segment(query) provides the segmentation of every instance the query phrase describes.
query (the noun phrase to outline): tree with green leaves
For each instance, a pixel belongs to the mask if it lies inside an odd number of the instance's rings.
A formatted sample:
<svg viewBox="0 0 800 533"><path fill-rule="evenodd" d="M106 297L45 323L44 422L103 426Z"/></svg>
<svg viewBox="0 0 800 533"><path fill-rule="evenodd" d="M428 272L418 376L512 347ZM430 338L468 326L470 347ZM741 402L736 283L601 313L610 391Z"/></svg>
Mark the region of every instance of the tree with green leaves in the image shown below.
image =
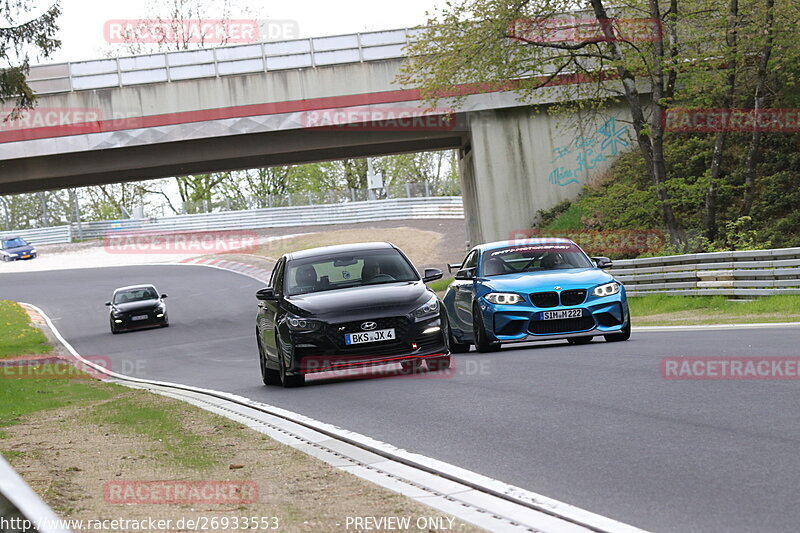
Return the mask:
<svg viewBox="0 0 800 533"><path fill-rule="evenodd" d="M569 112L598 110L612 102L623 102L629 112L638 147L658 202L662 220L672 242L677 245L685 242L683 231L675 215L668 185L669 178L664 157L664 115L675 104L680 79L688 73L709 68L702 59L715 56L724 45L726 18L712 2L703 0L633 0L610 7L605 0L589 0L585 11L575 11L576 4L568 0L453 0L431 18L408 49L410 60L405 64L399 81L417 87L433 106L443 98L455 97L456 103L475 86L482 90L515 90L523 103L533 102L548 90L563 103L549 107L548 111ZM642 24L650 33L640 33Z"/></svg>
<svg viewBox="0 0 800 533"><path fill-rule="evenodd" d="M8 109L2 113L2 119L6 118L16 109L33 107L36 96L26 82L26 77L31 57L38 59L45 59L51 56L61 43L55 36L58 29L57 20L61 12L58 1L42 12L37 3L31 0L0 0L0 104L7 108L11 102L11 113Z"/></svg>

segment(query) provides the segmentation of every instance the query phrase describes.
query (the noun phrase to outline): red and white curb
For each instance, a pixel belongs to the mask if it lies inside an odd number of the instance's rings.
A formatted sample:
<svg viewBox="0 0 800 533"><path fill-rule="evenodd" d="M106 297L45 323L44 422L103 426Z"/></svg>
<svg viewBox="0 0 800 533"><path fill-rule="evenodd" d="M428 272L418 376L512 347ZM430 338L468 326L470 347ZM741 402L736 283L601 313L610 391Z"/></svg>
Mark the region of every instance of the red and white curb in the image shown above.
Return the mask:
<svg viewBox="0 0 800 533"><path fill-rule="evenodd" d="M244 263L222 259L201 256L199 257L188 258L180 261L176 264L195 265L217 268L230 271L245 275L262 282L268 283L271 275L271 271Z"/></svg>

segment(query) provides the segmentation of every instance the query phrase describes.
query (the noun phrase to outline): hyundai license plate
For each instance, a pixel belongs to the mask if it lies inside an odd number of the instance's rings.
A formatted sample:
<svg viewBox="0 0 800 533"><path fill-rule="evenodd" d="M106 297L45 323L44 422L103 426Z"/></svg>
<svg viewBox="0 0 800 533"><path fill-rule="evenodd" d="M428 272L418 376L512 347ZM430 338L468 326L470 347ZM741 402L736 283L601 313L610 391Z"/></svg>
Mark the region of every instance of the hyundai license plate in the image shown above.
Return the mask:
<svg viewBox="0 0 800 533"><path fill-rule="evenodd" d="M345 335L345 341L347 345L366 343L390 340L395 340L395 328L379 330L366 332L350 333Z"/></svg>

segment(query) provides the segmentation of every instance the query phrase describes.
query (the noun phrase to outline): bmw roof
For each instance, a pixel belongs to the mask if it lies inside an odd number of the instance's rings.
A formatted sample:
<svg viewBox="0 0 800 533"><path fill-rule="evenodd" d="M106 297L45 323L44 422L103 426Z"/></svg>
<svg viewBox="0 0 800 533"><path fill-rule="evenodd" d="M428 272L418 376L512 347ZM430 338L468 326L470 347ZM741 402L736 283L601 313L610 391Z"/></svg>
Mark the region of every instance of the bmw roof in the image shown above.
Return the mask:
<svg viewBox="0 0 800 533"><path fill-rule="evenodd" d="M575 243L569 239L557 237L545 237L541 238L533 238L498 241L483 244L475 247L481 250L493 250L507 247L516 246L551 244L562 244L566 243L571 244Z"/></svg>

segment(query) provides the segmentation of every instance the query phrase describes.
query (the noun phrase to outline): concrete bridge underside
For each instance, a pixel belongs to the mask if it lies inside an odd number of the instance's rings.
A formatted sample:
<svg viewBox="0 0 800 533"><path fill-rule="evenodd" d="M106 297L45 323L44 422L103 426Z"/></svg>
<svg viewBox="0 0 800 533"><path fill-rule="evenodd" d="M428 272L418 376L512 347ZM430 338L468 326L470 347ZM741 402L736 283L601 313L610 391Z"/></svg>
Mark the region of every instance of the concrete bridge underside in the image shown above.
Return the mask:
<svg viewBox="0 0 800 533"><path fill-rule="evenodd" d="M591 176L605 171L616 153L627 145L614 118L622 114L620 109L609 109L607 122L592 120L577 129L573 123L521 105L513 93L470 94L455 112L455 122L429 127L391 128L369 127L369 120L347 115L333 127L320 127L310 119L320 113L366 111L373 118L424 106L416 91L399 88L394 82L402 60L387 60L299 69L55 93L40 96L38 110L90 110L94 119L77 125L0 130L0 194L4 194L257 167L440 149L458 149L460 156L460 170L470 243L506 239L512 231L529 228L537 212L575 195ZM547 91L538 104L559 100L558 91ZM444 104L434 115L450 112Z"/></svg>

